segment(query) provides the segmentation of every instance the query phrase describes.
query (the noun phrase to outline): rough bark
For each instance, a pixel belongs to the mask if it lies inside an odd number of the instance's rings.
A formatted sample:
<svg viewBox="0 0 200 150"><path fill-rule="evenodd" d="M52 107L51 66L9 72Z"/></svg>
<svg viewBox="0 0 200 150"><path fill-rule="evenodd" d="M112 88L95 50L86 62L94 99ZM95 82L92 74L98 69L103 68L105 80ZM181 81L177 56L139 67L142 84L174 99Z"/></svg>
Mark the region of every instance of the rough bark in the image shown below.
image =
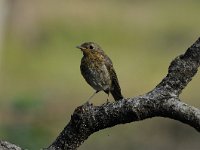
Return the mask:
<svg viewBox="0 0 200 150"><path fill-rule="evenodd" d="M172 61L169 67L167 76L151 91L143 95L132 98L127 98L120 101L112 102L107 103L100 106L94 106L93 104L87 103L81 106L77 107L71 117L70 121L54 142L46 149L51 150L72 150L76 149L92 134L100 130L120 124L130 123L130 122L143 120L147 118L158 117L165 117L177 120L189 125L194 128L200 133L200 110L183 102L180 101L179 96L183 90L192 79L192 78L196 73L200 64L200 37L184 54L177 57Z"/></svg>
<svg viewBox="0 0 200 150"><path fill-rule="evenodd" d="M120 101L109 103L104 104L101 106L93 106L93 104L86 103L75 110L68 124L48 149L54 150L61 149L69 149L71 150L76 149L93 133L106 128L115 126L115 125L128 123L145 119L158 116L162 117L166 117L177 120L189 125L194 128L200 133L200 110L194 107L190 106L185 103L181 102L178 97L187 84L192 80L192 78L196 73L200 64L200 37L184 54L177 57L172 61L169 67L167 76L151 91L143 95L134 98L130 98L124 99Z"/></svg>
<svg viewBox="0 0 200 150"><path fill-rule="evenodd" d="M23 150L21 148L17 146L6 141L1 141L0 139L0 150Z"/></svg>

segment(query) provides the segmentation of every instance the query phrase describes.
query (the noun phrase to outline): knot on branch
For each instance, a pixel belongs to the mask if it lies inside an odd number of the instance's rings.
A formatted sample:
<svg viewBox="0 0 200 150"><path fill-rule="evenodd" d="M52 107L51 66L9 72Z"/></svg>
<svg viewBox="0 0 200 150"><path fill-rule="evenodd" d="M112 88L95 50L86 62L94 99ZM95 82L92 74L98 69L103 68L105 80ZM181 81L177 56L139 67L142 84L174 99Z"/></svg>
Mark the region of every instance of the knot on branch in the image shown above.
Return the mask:
<svg viewBox="0 0 200 150"><path fill-rule="evenodd" d="M75 130L82 132L83 129L85 133L86 132L91 134L94 130L92 129L94 125L92 125L93 121L91 120L95 119L91 117L93 112L94 112L94 108L92 103L86 102L85 104L76 108L72 116L71 117L71 121L72 125L77 129Z"/></svg>

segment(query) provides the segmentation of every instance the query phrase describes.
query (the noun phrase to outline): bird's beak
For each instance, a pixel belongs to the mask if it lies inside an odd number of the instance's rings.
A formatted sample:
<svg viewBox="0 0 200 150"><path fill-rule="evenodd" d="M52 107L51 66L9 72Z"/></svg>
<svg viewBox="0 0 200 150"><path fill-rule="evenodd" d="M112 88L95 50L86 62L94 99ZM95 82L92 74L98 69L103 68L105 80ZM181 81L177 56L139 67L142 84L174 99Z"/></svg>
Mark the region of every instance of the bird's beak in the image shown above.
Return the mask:
<svg viewBox="0 0 200 150"><path fill-rule="evenodd" d="M76 48L81 49L81 46L76 46Z"/></svg>
<svg viewBox="0 0 200 150"><path fill-rule="evenodd" d="M84 48L80 46L76 46L76 48L81 49L81 50L84 49Z"/></svg>
<svg viewBox="0 0 200 150"><path fill-rule="evenodd" d="M81 46L77 46L75 47L79 49L83 52L87 49Z"/></svg>

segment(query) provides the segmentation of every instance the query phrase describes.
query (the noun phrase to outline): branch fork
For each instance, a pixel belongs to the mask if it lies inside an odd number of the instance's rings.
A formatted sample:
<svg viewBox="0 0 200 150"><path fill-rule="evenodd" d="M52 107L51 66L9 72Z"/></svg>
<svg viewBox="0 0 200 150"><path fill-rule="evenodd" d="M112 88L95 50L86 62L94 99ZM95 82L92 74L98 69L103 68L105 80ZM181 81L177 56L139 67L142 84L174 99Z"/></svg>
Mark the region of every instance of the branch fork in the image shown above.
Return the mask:
<svg viewBox="0 0 200 150"><path fill-rule="evenodd" d="M171 63L169 67L167 76L151 91L143 95L131 98L123 99L119 101L111 102L106 103L100 106L95 106L88 102L76 108L69 122L57 138L46 150L75 150L93 133L106 128L112 127L119 124L123 124L146 119L147 118L158 117L165 117L177 120L191 126L199 132L200 132L200 109L196 108L185 103L178 98L182 91L192 79L193 76L197 73L200 63L200 37L192 46L188 48L185 54L179 56L174 59ZM5 141L0 141L0 149L7 150L22 150L18 147Z"/></svg>
<svg viewBox="0 0 200 150"><path fill-rule="evenodd" d="M181 101L179 97L182 91L192 79L193 76L197 73L200 63L200 37L184 54L177 57L172 61L168 69L168 73L166 77L151 91L143 95L131 98L123 99L119 101L111 102L106 103L100 106L95 106L89 103L86 103L76 108L72 116L70 121L54 142L49 146L48 150L72 150L76 149L93 133L103 129L115 126L115 125L128 123L158 116L161 117L165 117L177 120L189 125L194 128L200 133L200 110Z"/></svg>

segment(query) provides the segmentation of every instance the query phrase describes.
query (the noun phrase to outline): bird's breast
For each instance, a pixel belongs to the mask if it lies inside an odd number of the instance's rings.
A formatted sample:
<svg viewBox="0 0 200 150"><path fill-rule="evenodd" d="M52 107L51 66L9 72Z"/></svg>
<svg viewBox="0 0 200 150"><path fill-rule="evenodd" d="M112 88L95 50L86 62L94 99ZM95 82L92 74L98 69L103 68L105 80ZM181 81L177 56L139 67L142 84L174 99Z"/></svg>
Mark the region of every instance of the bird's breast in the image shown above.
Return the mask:
<svg viewBox="0 0 200 150"><path fill-rule="evenodd" d="M80 69L81 67L81 72L83 76L88 83L89 84L96 90L105 90L109 88L110 88L111 82L109 71L108 71L106 66L105 63L101 57L85 57L85 55L82 59Z"/></svg>

